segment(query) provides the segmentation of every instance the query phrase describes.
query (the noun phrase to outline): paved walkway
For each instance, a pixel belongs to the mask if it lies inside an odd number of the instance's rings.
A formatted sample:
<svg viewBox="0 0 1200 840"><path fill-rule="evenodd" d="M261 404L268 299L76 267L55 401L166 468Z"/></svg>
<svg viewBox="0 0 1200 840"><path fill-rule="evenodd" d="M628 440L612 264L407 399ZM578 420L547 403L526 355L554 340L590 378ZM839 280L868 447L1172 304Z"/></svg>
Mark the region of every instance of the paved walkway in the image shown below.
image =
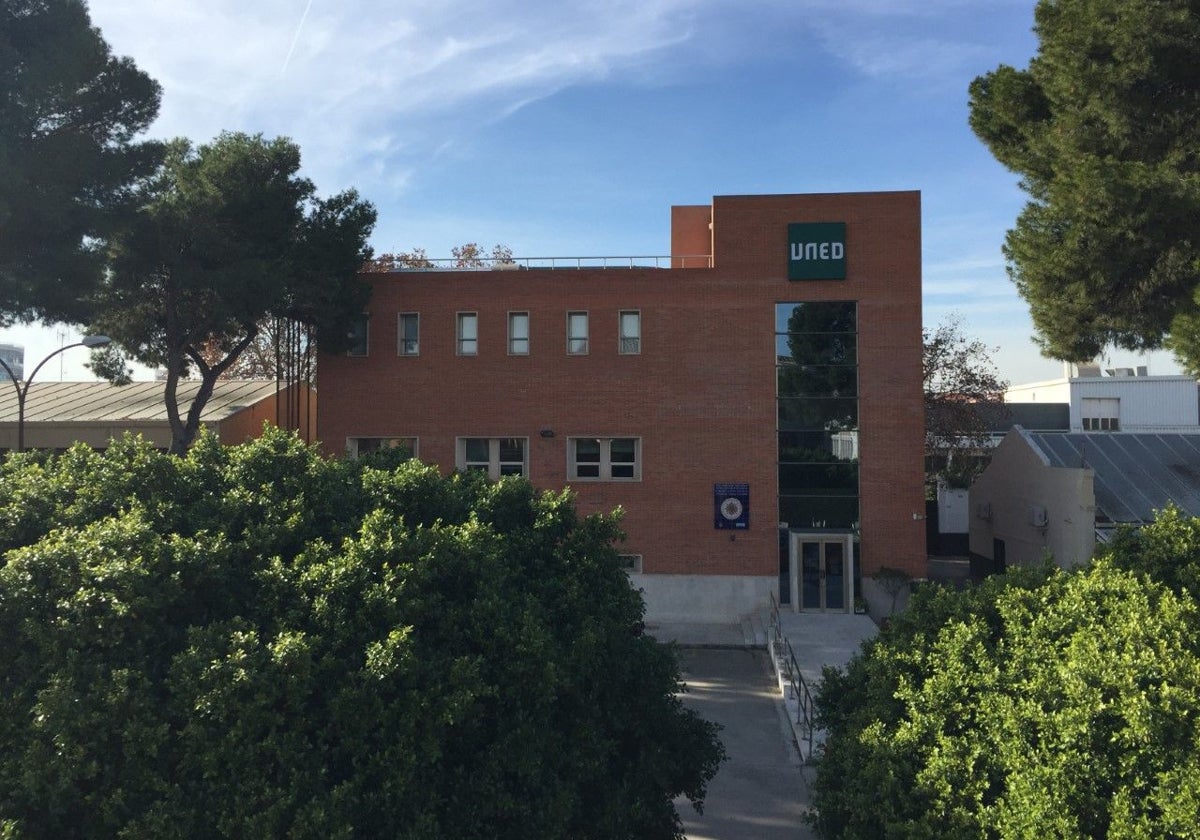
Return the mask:
<svg viewBox="0 0 1200 840"><path fill-rule="evenodd" d="M816 837L801 820L810 800L804 774L812 769L802 768L783 714L778 687L765 650L739 649L686 648L681 651L681 666L689 690L683 701L706 718L723 726L721 736L729 757L710 784L703 815L698 815L686 800L676 802L688 840L805 840Z"/></svg>
<svg viewBox="0 0 1200 840"><path fill-rule="evenodd" d="M808 730L788 720L799 716L795 698L785 703L781 686L766 648L769 620L765 614L734 624L649 624L645 631L659 640L680 644L683 676L690 690L684 701L706 718L724 726L721 736L729 756L711 784L704 814L699 816L684 800L676 803L689 840L772 840L786 838L805 840L816 836L800 819L811 801L807 782L816 772L811 766L802 766L797 745ZM873 638L878 628L867 616L848 614L819 614L780 612L780 625L808 687L815 688L825 665L844 667L865 639Z"/></svg>

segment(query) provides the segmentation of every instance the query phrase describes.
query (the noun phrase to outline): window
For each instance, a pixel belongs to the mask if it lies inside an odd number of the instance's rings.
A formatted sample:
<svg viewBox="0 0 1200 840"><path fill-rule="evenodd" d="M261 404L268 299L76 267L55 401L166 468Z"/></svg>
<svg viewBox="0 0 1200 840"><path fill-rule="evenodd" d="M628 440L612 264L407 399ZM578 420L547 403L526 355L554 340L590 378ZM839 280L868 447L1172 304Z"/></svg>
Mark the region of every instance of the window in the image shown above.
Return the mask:
<svg viewBox="0 0 1200 840"><path fill-rule="evenodd" d="M508 351L510 355L528 355L530 346L529 331L529 312L510 312L508 316L508 338L509 342Z"/></svg>
<svg viewBox="0 0 1200 840"><path fill-rule="evenodd" d="M398 356L415 356L419 354L419 313L400 313L398 319Z"/></svg>
<svg viewBox="0 0 1200 840"><path fill-rule="evenodd" d="M631 574L640 574L643 570L643 558L641 554L619 554L618 559L622 569Z"/></svg>
<svg viewBox="0 0 1200 840"><path fill-rule="evenodd" d="M567 354L588 354L588 312L568 312L567 317Z"/></svg>
<svg viewBox="0 0 1200 840"><path fill-rule="evenodd" d="M581 437L569 439L569 477L574 480L621 481L635 481L641 479L640 438L603 438Z"/></svg>
<svg viewBox="0 0 1200 840"><path fill-rule="evenodd" d="M416 437L397 437L367 436L365 437L348 437L346 443L346 450L348 457L355 458L382 450L395 449L405 450L405 455L410 458L415 457L417 441Z"/></svg>
<svg viewBox="0 0 1200 840"><path fill-rule="evenodd" d="M1084 397L1081 402L1082 425L1083 431L1120 431L1120 398L1090 398Z"/></svg>
<svg viewBox="0 0 1200 840"><path fill-rule="evenodd" d="M794 302L775 305L775 346L777 377L778 497L779 521L794 527L817 528L848 528L858 521L858 499L860 491L858 410L857 309L855 302Z"/></svg>
<svg viewBox="0 0 1200 840"><path fill-rule="evenodd" d="M364 313L356 318L350 326L347 335L349 341L348 356L368 356L369 334L368 315Z"/></svg>
<svg viewBox="0 0 1200 840"><path fill-rule="evenodd" d="M624 354L640 354L640 311L620 311L619 316L619 353Z"/></svg>
<svg viewBox="0 0 1200 840"><path fill-rule="evenodd" d="M457 468L464 471L478 471L486 473L491 479L497 479L503 476L528 474L527 455L528 447L526 438L512 437L508 438L459 438L457 442Z"/></svg>
<svg viewBox="0 0 1200 840"><path fill-rule="evenodd" d="M457 355L476 355L478 347L478 322L477 313L459 313L457 317Z"/></svg>

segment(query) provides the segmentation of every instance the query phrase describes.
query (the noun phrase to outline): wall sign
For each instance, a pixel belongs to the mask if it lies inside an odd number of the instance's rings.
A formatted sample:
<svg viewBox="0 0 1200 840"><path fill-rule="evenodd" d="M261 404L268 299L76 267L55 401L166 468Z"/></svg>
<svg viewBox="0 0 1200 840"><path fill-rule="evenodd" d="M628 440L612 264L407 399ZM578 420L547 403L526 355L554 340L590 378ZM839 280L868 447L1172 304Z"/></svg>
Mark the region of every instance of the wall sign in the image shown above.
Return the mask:
<svg viewBox="0 0 1200 840"><path fill-rule="evenodd" d="M824 222L820 223L793 223L788 225L788 280L821 280L846 279L846 263L845 222Z"/></svg>
<svg viewBox="0 0 1200 840"><path fill-rule="evenodd" d="M749 484L718 483L713 485L714 509L714 528L720 530L744 530L748 528L750 512L749 493Z"/></svg>

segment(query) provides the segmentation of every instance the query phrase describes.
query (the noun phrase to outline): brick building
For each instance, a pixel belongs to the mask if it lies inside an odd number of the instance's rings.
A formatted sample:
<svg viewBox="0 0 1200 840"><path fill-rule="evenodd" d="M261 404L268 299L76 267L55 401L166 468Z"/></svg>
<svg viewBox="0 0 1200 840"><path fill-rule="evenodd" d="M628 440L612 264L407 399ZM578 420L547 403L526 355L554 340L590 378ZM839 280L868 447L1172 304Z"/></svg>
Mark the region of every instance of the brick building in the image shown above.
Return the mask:
<svg viewBox="0 0 1200 840"><path fill-rule="evenodd" d="M349 354L320 358L318 433L330 455L400 445L441 468L524 474L542 488L573 487L583 512L623 508L627 560L652 620L717 620L748 614L774 593L794 609L849 610L863 580L883 564L924 575L920 193L883 193L715 197L711 206L673 207L671 257L659 267L546 267L517 263L465 271L398 270L371 274L374 289L358 347Z"/></svg>

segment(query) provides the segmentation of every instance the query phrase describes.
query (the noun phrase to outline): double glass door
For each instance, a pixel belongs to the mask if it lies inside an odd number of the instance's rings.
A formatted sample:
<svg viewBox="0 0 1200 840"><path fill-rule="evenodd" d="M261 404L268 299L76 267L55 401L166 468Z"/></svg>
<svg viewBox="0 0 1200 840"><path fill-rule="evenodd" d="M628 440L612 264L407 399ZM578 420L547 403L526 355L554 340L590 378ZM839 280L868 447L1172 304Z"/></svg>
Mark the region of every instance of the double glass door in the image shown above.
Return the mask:
<svg viewBox="0 0 1200 840"><path fill-rule="evenodd" d="M800 609L807 611L846 611L848 602L848 590L851 578L847 542L843 537L829 538L795 534L793 557L798 559L797 567L798 586L800 597Z"/></svg>

